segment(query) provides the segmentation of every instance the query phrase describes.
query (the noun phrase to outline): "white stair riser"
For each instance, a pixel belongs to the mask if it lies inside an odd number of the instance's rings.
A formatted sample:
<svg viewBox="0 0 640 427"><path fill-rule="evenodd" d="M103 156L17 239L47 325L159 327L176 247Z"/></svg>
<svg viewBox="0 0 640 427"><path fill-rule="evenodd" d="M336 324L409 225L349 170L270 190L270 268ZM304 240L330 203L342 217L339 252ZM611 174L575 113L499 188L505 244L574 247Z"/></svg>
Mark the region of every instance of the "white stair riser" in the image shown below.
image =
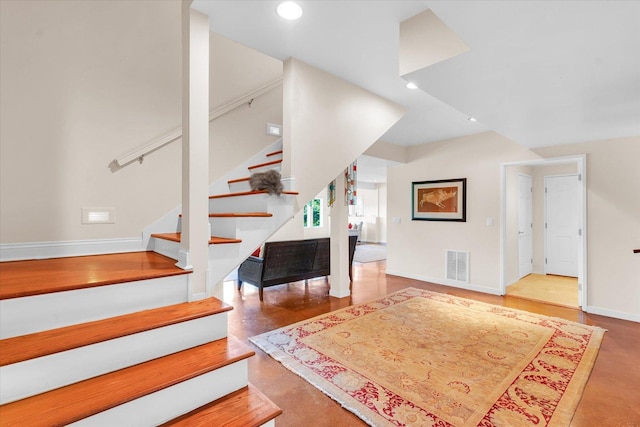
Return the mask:
<svg viewBox="0 0 640 427"><path fill-rule="evenodd" d="M180 243L164 239L156 238L152 238L151 241L153 245L153 251L165 256L173 259L177 261L178 259L178 254L180 247Z"/></svg>
<svg viewBox="0 0 640 427"><path fill-rule="evenodd" d="M210 218L211 229L212 235L221 237L242 239L243 233L246 230L272 229L273 217L241 217L237 218L229 217L218 217L216 218Z"/></svg>
<svg viewBox="0 0 640 427"><path fill-rule="evenodd" d="M243 181L232 183L229 184L229 192L244 192L251 191L251 189L248 179L247 181Z"/></svg>
<svg viewBox="0 0 640 427"><path fill-rule="evenodd" d="M261 193L256 194L219 198L209 199L209 213L241 212L272 212L273 208L291 203L295 196L284 194L279 195L272 194Z"/></svg>
<svg viewBox="0 0 640 427"><path fill-rule="evenodd" d="M168 277L116 284L27 297L0 300L0 338L7 338L116 316L188 301L188 275L177 275Z"/></svg>
<svg viewBox="0 0 640 427"><path fill-rule="evenodd" d="M9 365L0 368L0 403L3 404L87 379L190 348L227 337L227 312L217 314L135 334Z"/></svg>
<svg viewBox="0 0 640 427"><path fill-rule="evenodd" d="M157 425L189 412L214 400L240 389L248 384L248 361L244 359L232 364L194 378L105 411L71 424L70 426L104 427L123 426L146 426Z"/></svg>

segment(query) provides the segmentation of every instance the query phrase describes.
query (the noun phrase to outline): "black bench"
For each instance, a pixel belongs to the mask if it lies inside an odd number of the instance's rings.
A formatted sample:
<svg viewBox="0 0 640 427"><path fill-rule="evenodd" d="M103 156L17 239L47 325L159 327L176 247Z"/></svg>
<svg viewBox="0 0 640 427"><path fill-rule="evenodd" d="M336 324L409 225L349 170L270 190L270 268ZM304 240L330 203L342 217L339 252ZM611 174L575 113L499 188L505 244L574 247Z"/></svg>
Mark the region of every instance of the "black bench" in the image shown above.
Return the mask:
<svg viewBox="0 0 640 427"><path fill-rule="evenodd" d="M262 257L251 256L241 264L238 270L238 289L241 289L242 283L246 282L259 288L259 299L263 301L263 289L266 287L330 275L330 238L325 238L292 241L266 242L263 250ZM352 266L357 240L357 236L349 236L349 277L352 278Z"/></svg>

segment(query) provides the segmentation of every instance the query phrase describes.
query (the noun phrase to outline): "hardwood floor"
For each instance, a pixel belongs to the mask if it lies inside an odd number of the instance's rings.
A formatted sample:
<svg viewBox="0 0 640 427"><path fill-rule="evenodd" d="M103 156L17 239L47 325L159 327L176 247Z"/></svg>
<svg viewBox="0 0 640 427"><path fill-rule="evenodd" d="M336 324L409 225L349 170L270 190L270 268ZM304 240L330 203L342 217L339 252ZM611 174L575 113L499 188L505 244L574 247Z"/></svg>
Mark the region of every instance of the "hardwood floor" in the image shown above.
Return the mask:
<svg viewBox="0 0 640 427"><path fill-rule="evenodd" d="M235 307L229 314L229 334L243 340L255 335L354 304L358 304L409 287L415 287L566 319L607 329L596 363L572 422L573 427L609 426L622 427L640 427L640 329L638 323L584 313L579 310L507 296L501 297L418 281L385 274L385 261L365 264L354 263L354 280L351 297L339 299L328 296L328 285L324 278L309 281L307 287L303 282L266 288L263 302L259 302L257 288L246 284L239 292L233 282L225 282L225 301ZM283 410L283 414L275 420L278 427L307 425L317 427L342 427L367 425L357 417L301 378L291 372L257 348L255 357L249 360L249 380Z"/></svg>
<svg viewBox="0 0 640 427"><path fill-rule="evenodd" d="M573 308L579 308L578 293L578 278L572 277L538 274L529 274L506 288L507 295L520 297L525 299Z"/></svg>

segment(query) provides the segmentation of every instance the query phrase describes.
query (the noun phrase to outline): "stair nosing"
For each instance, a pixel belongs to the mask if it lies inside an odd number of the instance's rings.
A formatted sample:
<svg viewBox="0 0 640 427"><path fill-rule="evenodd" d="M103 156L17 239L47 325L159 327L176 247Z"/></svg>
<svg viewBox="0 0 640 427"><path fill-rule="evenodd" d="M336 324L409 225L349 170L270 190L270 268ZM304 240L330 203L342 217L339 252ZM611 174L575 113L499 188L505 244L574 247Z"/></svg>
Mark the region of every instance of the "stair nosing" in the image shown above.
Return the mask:
<svg viewBox="0 0 640 427"><path fill-rule="evenodd" d="M40 425L36 421L46 422L46 425L66 425L167 388L248 358L256 354L247 345L235 339L227 337L205 344L82 381L27 398L0 406L0 418L6 425Z"/></svg>
<svg viewBox="0 0 640 427"><path fill-rule="evenodd" d="M280 154L283 154L283 150L277 150L279 151L270 152L272 153L268 153L264 156L268 157Z"/></svg>
<svg viewBox="0 0 640 427"><path fill-rule="evenodd" d="M183 322L230 311L232 307L214 298L210 298L203 300L176 304L79 324L4 339L0 341L0 366L4 366L86 346ZM105 329L98 334L95 329ZM34 346L34 340L38 345Z"/></svg>
<svg viewBox="0 0 640 427"><path fill-rule="evenodd" d="M179 243L181 242L181 232L175 233L157 233L151 234L151 237L157 238L159 239L171 241ZM211 236L209 243L210 245L219 244L225 244L240 243L243 241L240 239L228 238L216 236ZM222 241L216 241L216 239L220 239Z"/></svg>
<svg viewBox="0 0 640 427"><path fill-rule="evenodd" d="M267 212L230 212L228 213L210 213L208 217L215 218L233 218L254 217L271 217L274 215Z"/></svg>
<svg viewBox="0 0 640 427"><path fill-rule="evenodd" d="M276 160L250 166L247 168L250 170L256 169L258 168L270 166L282 163L282 159L278 159L280 160Z"/></svg>
<svg viewBox="0 0 640 427"><path fill-rule="evenodd" d="M209 425L212 420L208 417L213 417L217 423L222 423L222 425L229 425L247 427L258 427L282 414L282 410L275 404L255 386L250 383L238 390L204 405L189 412L160 425L159 427L184 426L195 427ZM250 396L256 396L269 407L258 413L254 412L243 412L244 419L235 419L232 424L221 418L220 408L238 397L242 396L246 398ZM191 420L196 415L201 417L196 420Z"/></svg>

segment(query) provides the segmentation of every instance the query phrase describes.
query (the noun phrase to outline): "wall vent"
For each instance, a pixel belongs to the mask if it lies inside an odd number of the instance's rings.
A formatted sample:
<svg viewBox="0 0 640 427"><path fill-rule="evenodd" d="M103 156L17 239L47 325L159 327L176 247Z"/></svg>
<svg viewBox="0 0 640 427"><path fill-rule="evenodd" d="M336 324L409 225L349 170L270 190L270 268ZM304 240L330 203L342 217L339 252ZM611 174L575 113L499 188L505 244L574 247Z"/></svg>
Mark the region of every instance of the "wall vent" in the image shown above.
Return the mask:
<svg viewBox="0 0 640 427"><path fill-rule="evenodd" d="M446 279L462 283L469 283L469 251L462 251L446 250Z"/></svg>

